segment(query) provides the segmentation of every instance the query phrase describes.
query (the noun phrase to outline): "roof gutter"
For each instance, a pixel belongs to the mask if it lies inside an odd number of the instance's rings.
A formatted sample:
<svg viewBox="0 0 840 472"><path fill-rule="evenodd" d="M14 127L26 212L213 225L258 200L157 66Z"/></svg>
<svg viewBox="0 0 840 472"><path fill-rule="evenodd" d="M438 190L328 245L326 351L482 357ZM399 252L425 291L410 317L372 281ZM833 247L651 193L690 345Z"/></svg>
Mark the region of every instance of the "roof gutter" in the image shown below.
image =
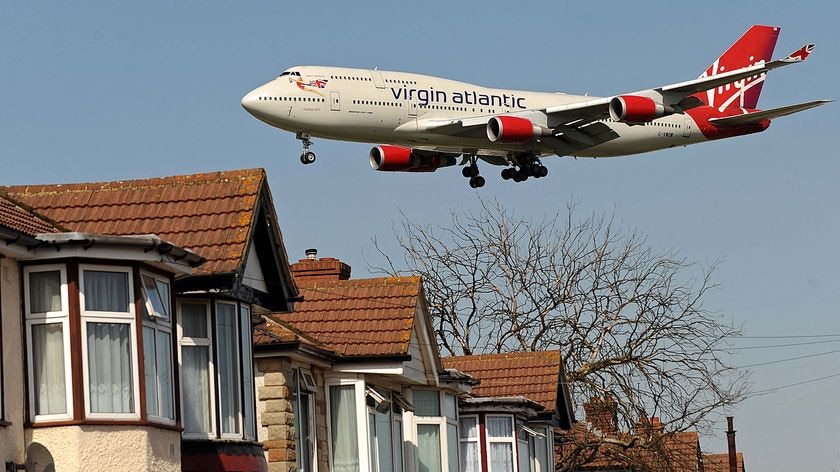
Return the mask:
<svg viewBox="0 0 840 472"><path fill-rule="evenodd" d="M96 245L126 247L140 247L146 252L155 251L162 256L167 256L174 262L182 262L194 268L204 263L206 259L190 250L182 248L164 240L153 234L121 236L76 232L66 233L44 233L36 235L34 239L38 242L38 247L53 247L58 249L62 247L81 246L85 251Z"/></svg>

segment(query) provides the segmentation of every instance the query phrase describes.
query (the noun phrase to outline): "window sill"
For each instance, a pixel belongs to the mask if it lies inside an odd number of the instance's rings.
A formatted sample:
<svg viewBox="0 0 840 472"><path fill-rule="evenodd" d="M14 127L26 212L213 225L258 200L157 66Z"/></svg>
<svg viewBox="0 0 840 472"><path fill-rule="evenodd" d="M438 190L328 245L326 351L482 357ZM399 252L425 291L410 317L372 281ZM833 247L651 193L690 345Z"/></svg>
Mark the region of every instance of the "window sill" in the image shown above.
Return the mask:
<svg viewBox="0 0 840 472"><path fill-rule="evenodd" d="M24 425L28 428L44 428L68 426L79 426L83 425L102 426L136 426L151 427L164 430L169 430L178 432L182 432L182 427L178 424L172 425L168 425L151 421L137 421L115 420L90 419L86 420L65 420L31 423Z"/></svg>
<svg viewBox="0 0 840 472"><path fill-rule="evenodd" d="M12 423L4 420L0 420L0 427L6 427L11 426L14 424Z"/></svg>

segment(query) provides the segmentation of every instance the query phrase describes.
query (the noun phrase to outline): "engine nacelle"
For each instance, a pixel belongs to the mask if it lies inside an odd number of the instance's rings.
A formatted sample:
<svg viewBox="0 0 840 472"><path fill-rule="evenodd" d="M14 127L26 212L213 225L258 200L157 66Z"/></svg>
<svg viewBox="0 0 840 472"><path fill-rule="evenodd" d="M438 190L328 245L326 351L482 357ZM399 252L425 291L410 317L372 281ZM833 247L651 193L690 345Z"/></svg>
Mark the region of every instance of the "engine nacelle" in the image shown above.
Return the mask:
<svg viewBox="0 0 840 472"><path fill-rule="evenodd" d="M628 95L614 97L610 100L609 107L609 112L612 119L619 122L630 123L639 123L648 122L674 112L673 108L658 102L648 97Z"/></svg>
<svg viewBox="0 0 840 472"><path fill-rule="evenodd" d="M397 146L381 145L371 149L369 156L370 165L374 170L381 171L414 172L433 172L439 168L456 165L456 157L440 154L435 154L423 155L416 153L409 148Z"/></svg>
<svg viewBox="0 0 840 472"><path fill-rule="evenodd" d="M511 116L498 116L492 118L488 121L486 130L488 138L491 142L526 142L532 139L551 134L551 130L534 124L532 121L526 118Z"/></svg>

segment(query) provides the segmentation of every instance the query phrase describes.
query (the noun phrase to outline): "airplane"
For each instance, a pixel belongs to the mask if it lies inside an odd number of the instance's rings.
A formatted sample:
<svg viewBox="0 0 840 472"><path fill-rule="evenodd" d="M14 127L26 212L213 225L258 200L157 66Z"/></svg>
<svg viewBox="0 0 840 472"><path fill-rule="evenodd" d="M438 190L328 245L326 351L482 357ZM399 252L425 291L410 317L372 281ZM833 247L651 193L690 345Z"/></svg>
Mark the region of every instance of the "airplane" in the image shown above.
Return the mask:
<svg viewBox="0 0 840 472"><path fill-rule="evenodd" d="M472 188L484 187L485 179L479 174L478 161L504 167L500 177L517 182L544 177L549 173L540 158L551 155L595 158L631 155L764 131L773 119L822 105L832 100L818 100L765 110L757 110L757 102L768 71L804 61L814 49L814 44L807 44L783 59L770 61L781 28L754 24L696 79L608 97L599 97L490 88L427 75L379 70L313 66L295 66L245 95L241 103L250 114L269 125L295 133L303 147L300 162L311 165L317 157L310 149L312 137L359 142L381 142L368 153L371 167L378 171L429 172L456 164L461 156L462 173Z"/></svg>

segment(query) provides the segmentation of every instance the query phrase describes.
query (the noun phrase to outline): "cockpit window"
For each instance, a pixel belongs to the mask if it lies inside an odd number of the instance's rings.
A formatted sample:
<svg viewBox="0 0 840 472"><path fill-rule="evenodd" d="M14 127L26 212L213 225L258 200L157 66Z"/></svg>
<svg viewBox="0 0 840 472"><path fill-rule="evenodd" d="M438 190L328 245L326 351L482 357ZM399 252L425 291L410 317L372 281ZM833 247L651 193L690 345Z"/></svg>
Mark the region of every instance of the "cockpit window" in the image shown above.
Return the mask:
<svg viewBox="0 0 840 472"><path fill-rule="evenodd" d="M290 76L294 76L301 77L300 72L292 71L286 71L282 73L277 77Z"/></svg>
<svg viewBox="0 0 840 472"><path fill-rule="evenodd" d="M282 73L281 73L279 77L281 77L286 76L291 74L291 72L287 71Z"/></svg>

